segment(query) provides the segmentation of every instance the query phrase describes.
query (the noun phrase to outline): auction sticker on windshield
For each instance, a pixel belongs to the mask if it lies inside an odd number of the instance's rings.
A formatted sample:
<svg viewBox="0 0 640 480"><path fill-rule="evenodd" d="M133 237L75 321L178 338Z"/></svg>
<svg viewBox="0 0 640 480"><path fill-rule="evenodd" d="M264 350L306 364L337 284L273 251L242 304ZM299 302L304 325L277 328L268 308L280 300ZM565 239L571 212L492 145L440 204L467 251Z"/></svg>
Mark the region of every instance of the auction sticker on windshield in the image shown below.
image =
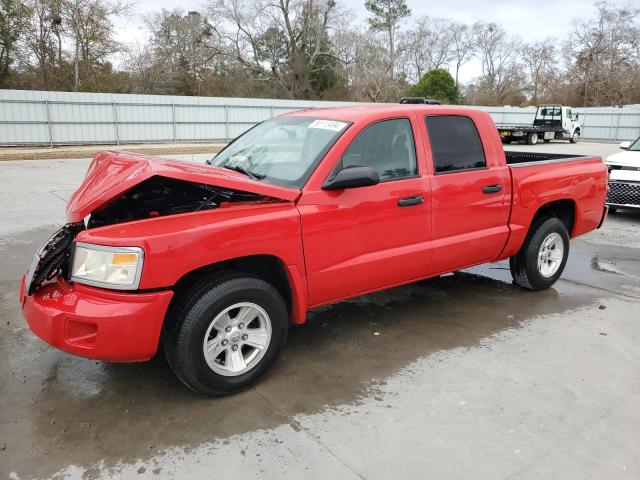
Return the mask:
<svg viewBox="0 0 640 480"><path fill-rule="evenodd" d="M338 132L344 129L348 124L344 122L328 120L316 120L310 124L308 128L312 128L328 130Z"/></svg>

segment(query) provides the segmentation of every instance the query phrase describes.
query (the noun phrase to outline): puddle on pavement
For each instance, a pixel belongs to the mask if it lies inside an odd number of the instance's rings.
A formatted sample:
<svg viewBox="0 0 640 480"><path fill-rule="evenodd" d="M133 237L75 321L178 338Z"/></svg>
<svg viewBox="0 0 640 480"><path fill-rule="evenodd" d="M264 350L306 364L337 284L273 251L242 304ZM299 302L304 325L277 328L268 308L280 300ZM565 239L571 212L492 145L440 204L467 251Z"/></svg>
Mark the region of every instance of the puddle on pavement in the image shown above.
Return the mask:
<svg viewBox="0 0 640 480"><path fill-rule="evenodd" d="M541 292L528 292L512 286L507 266L503 263L475 267L472 271L420 282L347 301L310 313L307 324L291 329L287 346L280 361L255 388L233 397L206 399L193 394L175 379L162 356L141 364L110 364L77 358L49 348L26 331L17 302L11 294L17 289L17 280L0 282L0 292L5 300L0 307L0 352L2 395L0 399L0 424L7 435L6 448L0 455L12 460L3 463L6 468L31 475L46 475L70 464L88 465L101 460L111 463L149 457L159 449L175 446L194 447L204 442L289 423L293 415L317 412L337 404L354 403L375 393L375 388L396 372L419 358L438 352L478 345L483 339L506 330L519 328L522 322L540 315L557 314L596 302L593 291L565 282L558 283L556 288ZM12 256L25 265L30 255L26 250ZM46 462L33 463L33 458L47 458ZM12 264L10 271L19 269Z"/></svg>

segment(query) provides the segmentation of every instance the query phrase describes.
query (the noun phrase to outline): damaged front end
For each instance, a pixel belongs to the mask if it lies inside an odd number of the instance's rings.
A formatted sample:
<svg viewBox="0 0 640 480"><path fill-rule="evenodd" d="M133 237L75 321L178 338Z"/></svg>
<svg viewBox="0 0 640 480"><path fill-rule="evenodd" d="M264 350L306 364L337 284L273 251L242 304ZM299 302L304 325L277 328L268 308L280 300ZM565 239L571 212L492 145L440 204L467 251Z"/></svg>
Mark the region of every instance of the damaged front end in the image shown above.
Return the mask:
<svg viewBox="0 0 640 480"><path fill-rule="evenodd" d="M257 194L165 177L156 176L148 179L121 194L90 214L86 222L76 222L67 224L54 233L40 248L35 256L26 278L29 295L33 294L36 290L60 276L68 280L74 242L76 237L81 231L120 223L214 209L240 203L249 203L270 201L269 197Z"/></svg>
<svg viewBox="0 0 640 480"><path fill-rule="evenodd" d="M67 223L43 244L35 255L25 280L26 292L30 295L43 286L61 276L69 281L74 247L77 235L84 230L117 224L240 205L283 201L288 202L294 201L300 194L299 190L284 188L251 179L241 174L213 167L166 160L120 152L104 152L96 154L83 182L67 204Z"/></svg>
<svg viewBox="0 0 640 480"><path fill-rule="evenodd" d="M35 254L30 267L26 275L27 294L31 295L40 287L61 275L66 278L69 272L71 256L73 248L73 243L78 233L84 229L84 223L75 223L65 225L57 231L45 242L40 247Z"/></svg>
<svg viewBox="0 0 640 480"><path fill-rule="evenodd" d="M91 213L87 222L87 228L93 228L126 222L198 211L215 209L230 203L245 202L260 202L266 198L262 195L214 186L201 183L196 183L159 176L155 176L143 181L110 202Z"/></svg>

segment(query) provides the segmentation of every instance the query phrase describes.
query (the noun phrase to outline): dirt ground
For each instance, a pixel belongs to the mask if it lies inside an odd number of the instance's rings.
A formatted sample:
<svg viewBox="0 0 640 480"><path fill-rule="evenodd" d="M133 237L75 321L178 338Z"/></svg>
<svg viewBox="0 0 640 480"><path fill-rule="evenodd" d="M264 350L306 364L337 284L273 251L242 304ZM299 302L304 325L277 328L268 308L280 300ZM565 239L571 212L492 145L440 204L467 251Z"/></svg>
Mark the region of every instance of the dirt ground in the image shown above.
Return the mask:
<svg viewBox="0 0 640 480"><path fill-rule="evenodd" d="M390 478L503 479L561 478L566 479L640 479L640 213L624 211L610 217L602 229L575 240L564 276L552 289L537 293L513 287L505 261L351 300L312 312L304 326L292 328L283 358L257 386L241 394L221 399L204 399L184 388L171 374L162 355L143 364L109 364L74 357L46 346L27 329L17 299L18 282L39 243L64 220L64 202L83 177L88 160L9 161L0 164L0 344L0 478L231 478L386 479ZM555 144L528 147L515 145L509 148L581 153L615 153L616 146ZM181 156L189 161L203 161L209 154Z"/></svg>

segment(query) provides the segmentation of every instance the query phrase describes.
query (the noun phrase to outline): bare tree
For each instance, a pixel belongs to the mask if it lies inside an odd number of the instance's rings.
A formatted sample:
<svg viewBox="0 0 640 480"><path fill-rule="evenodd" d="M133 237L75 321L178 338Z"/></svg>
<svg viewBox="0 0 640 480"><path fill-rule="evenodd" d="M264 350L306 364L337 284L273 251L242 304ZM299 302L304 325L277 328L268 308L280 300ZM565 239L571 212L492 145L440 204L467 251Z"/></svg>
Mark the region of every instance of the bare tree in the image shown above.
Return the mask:
<svg viewBox="0 0 640 480"><path fill-rule="evenodd" d="M390 71L392 80L394 77L394 72L396 64L396 53L395 48L397 31L402 20L410 15L411 11L408 7L405 0L365 0L365 7L372 15L368 20L370 27L375 31L381 31L386 32L388 40L388 52L389 57L388 68Z"/></svg>
<svg viewBox="0 0 640 480"><path fill-rule="evenodd" d="M507 99L512 99L522 93L524 81L518 63L522 48L519 41L508 37L505 31L495 23L489 23L477 22L473 28L475 45L478 52L482 67L482 76L478 86L480 91L479 95L483 102L492 105L504 104Z"/></svg>
<svg viewBox="0 0 640 480"><path fill-rule="evenodd" d="M530 102L534 104L538 103L540 97L548 97L550 93L549 90L553 89L557 74L558 69L557 52L555 45L555 40L550 38L541 42L532 44L525 45L523 51L524 55L522 56L527 75L527 90L530 96Z"/></svg>
<svg viewBox="0 0 640 480"><path fill-rule="evenodd" d="M467 63L474 54L474 43L473 32L471 28L465 24L454 22L451 27L453 61L455 70L455 84L457 88L459 85L459 74L461 67Z"/></svg>
<svg viewBox="0 0 640 480"><path fill-rule="evenodd" d="M355 52L355 60L353 64L354 72L354 87L361 92L369 101L376 102L383 101L389 99L395 89L394 81L388 66L388 53L381 41L379 34L370 30L356 37Z"/></svg>
<svg viewBox="0 0 640 480"><path fill-rule="evenodd" d="M227 47L227 53L251 72L257 79L270 82L286 95L295 98L308 98L312 93L312 77L326 67L326 62L321 62L320 58L333 56L330 50L329 32L338 21L342 11L336 7L335 0L217 0L209 6L209 11L220 20L220 34Z"/></svg>
<svg viewBox="0 0 640 480"><path fill-rule="evenodd" d="M61 78L53 78L56 70L56 50L55 30L54 26L56 15L60 8L60 0L30 0L26 5L30 14L29 20L25 27L23 43L20 58L21 67L25 71L33 75L35 88L52 88Z"/></svg>
<svg viewBox="0 0 640 480"><path fill-rule="evenodd" d="M27 26L30 12L27 6L16 0L0 0L0 87L4 84L9 74L9 68L14 61L18 42Z"/></svg>
<svg viewBox="0 0 640 480"><path fill-rule="evenodd" d="M130 90L135 93L150 94L162 92L166 79L166 75L164 69L164 65L156 59L155 53L150 45L142 44L136 44L128 47L125 52L124 61L126 70L130 75Z"/></svg>
<svg viewBox="0 0 640 480"><path fill-rule="evenodd" d="M101 0L63 0L62 18L68 27L66 32L73 47L72 55L73 67L73 90L77 91L81 89L82 78L87 79L98 64L108 61L108 58L121 48L114 37L114 31L113 18L127 13L129 6L119 1ZM83 68L81 73L81 63Z"/></svg>
<svg viewBox="0 0 640 480"><path fill-rule="evenodd" d="M596 2L597 14L595 19L584 20L575 22L573 35L569 37L569 47L573 58L568 75L577 80L582 94L584 106L592 105L623 104L630 100L630 93L634 91L639 79L640 61L640 29L637 24L639 10L630 4L621 7L605 2Z"/></svg>
<svg viewBox="0 0 640 480"><path fill-rule="evenodd" d="M0 0L0 84L10 88L248 96L283 98L391 101L410 91L428 70L449 69L467 101L492 105L509 103L515 105L554 101L586 106L640 103L640 14L636 6L602 1L595 2L595 16L574 21L574 29L567 37L526 44L496 24L480 22L470 26L450 19L423 17L412 22L406 0L364 0L370 16L363 22L353 22L353 15L340 6L347 0L207 0L207 9L189 12L158 10L147 18L148 40L125 50L116 37L113 23L128 12L125 0ZM460 80L460 69L475 56L482 67L478 78L464 86Z"/></svg>
<svg viewBox="0 0 640 480"><path fill-rule="evenodd" d="M170 11L164 9L159 12L152 13L144 19L150 34L148 53L154 61L150 64L138 55L133 58L141 58L133 64L142 65L146 71L162 71L163 83L155 83L156 87L167 92L180 94L195 95L201 93L201 85L207 75L216 68L216 64L224 53L220 35L206 17L195 11L191 11L186 14L179 9Z"/></svg>
<svg viewBox="0 0 640 480"><path fill-rule="evenodd" d="M454 47L454 29L456 25L452 20L424 16L418 19L414 28L410 29L403 35L401 49L405 67L409 78L417 82L427 71L445 67L455 58Z"/></svg>

